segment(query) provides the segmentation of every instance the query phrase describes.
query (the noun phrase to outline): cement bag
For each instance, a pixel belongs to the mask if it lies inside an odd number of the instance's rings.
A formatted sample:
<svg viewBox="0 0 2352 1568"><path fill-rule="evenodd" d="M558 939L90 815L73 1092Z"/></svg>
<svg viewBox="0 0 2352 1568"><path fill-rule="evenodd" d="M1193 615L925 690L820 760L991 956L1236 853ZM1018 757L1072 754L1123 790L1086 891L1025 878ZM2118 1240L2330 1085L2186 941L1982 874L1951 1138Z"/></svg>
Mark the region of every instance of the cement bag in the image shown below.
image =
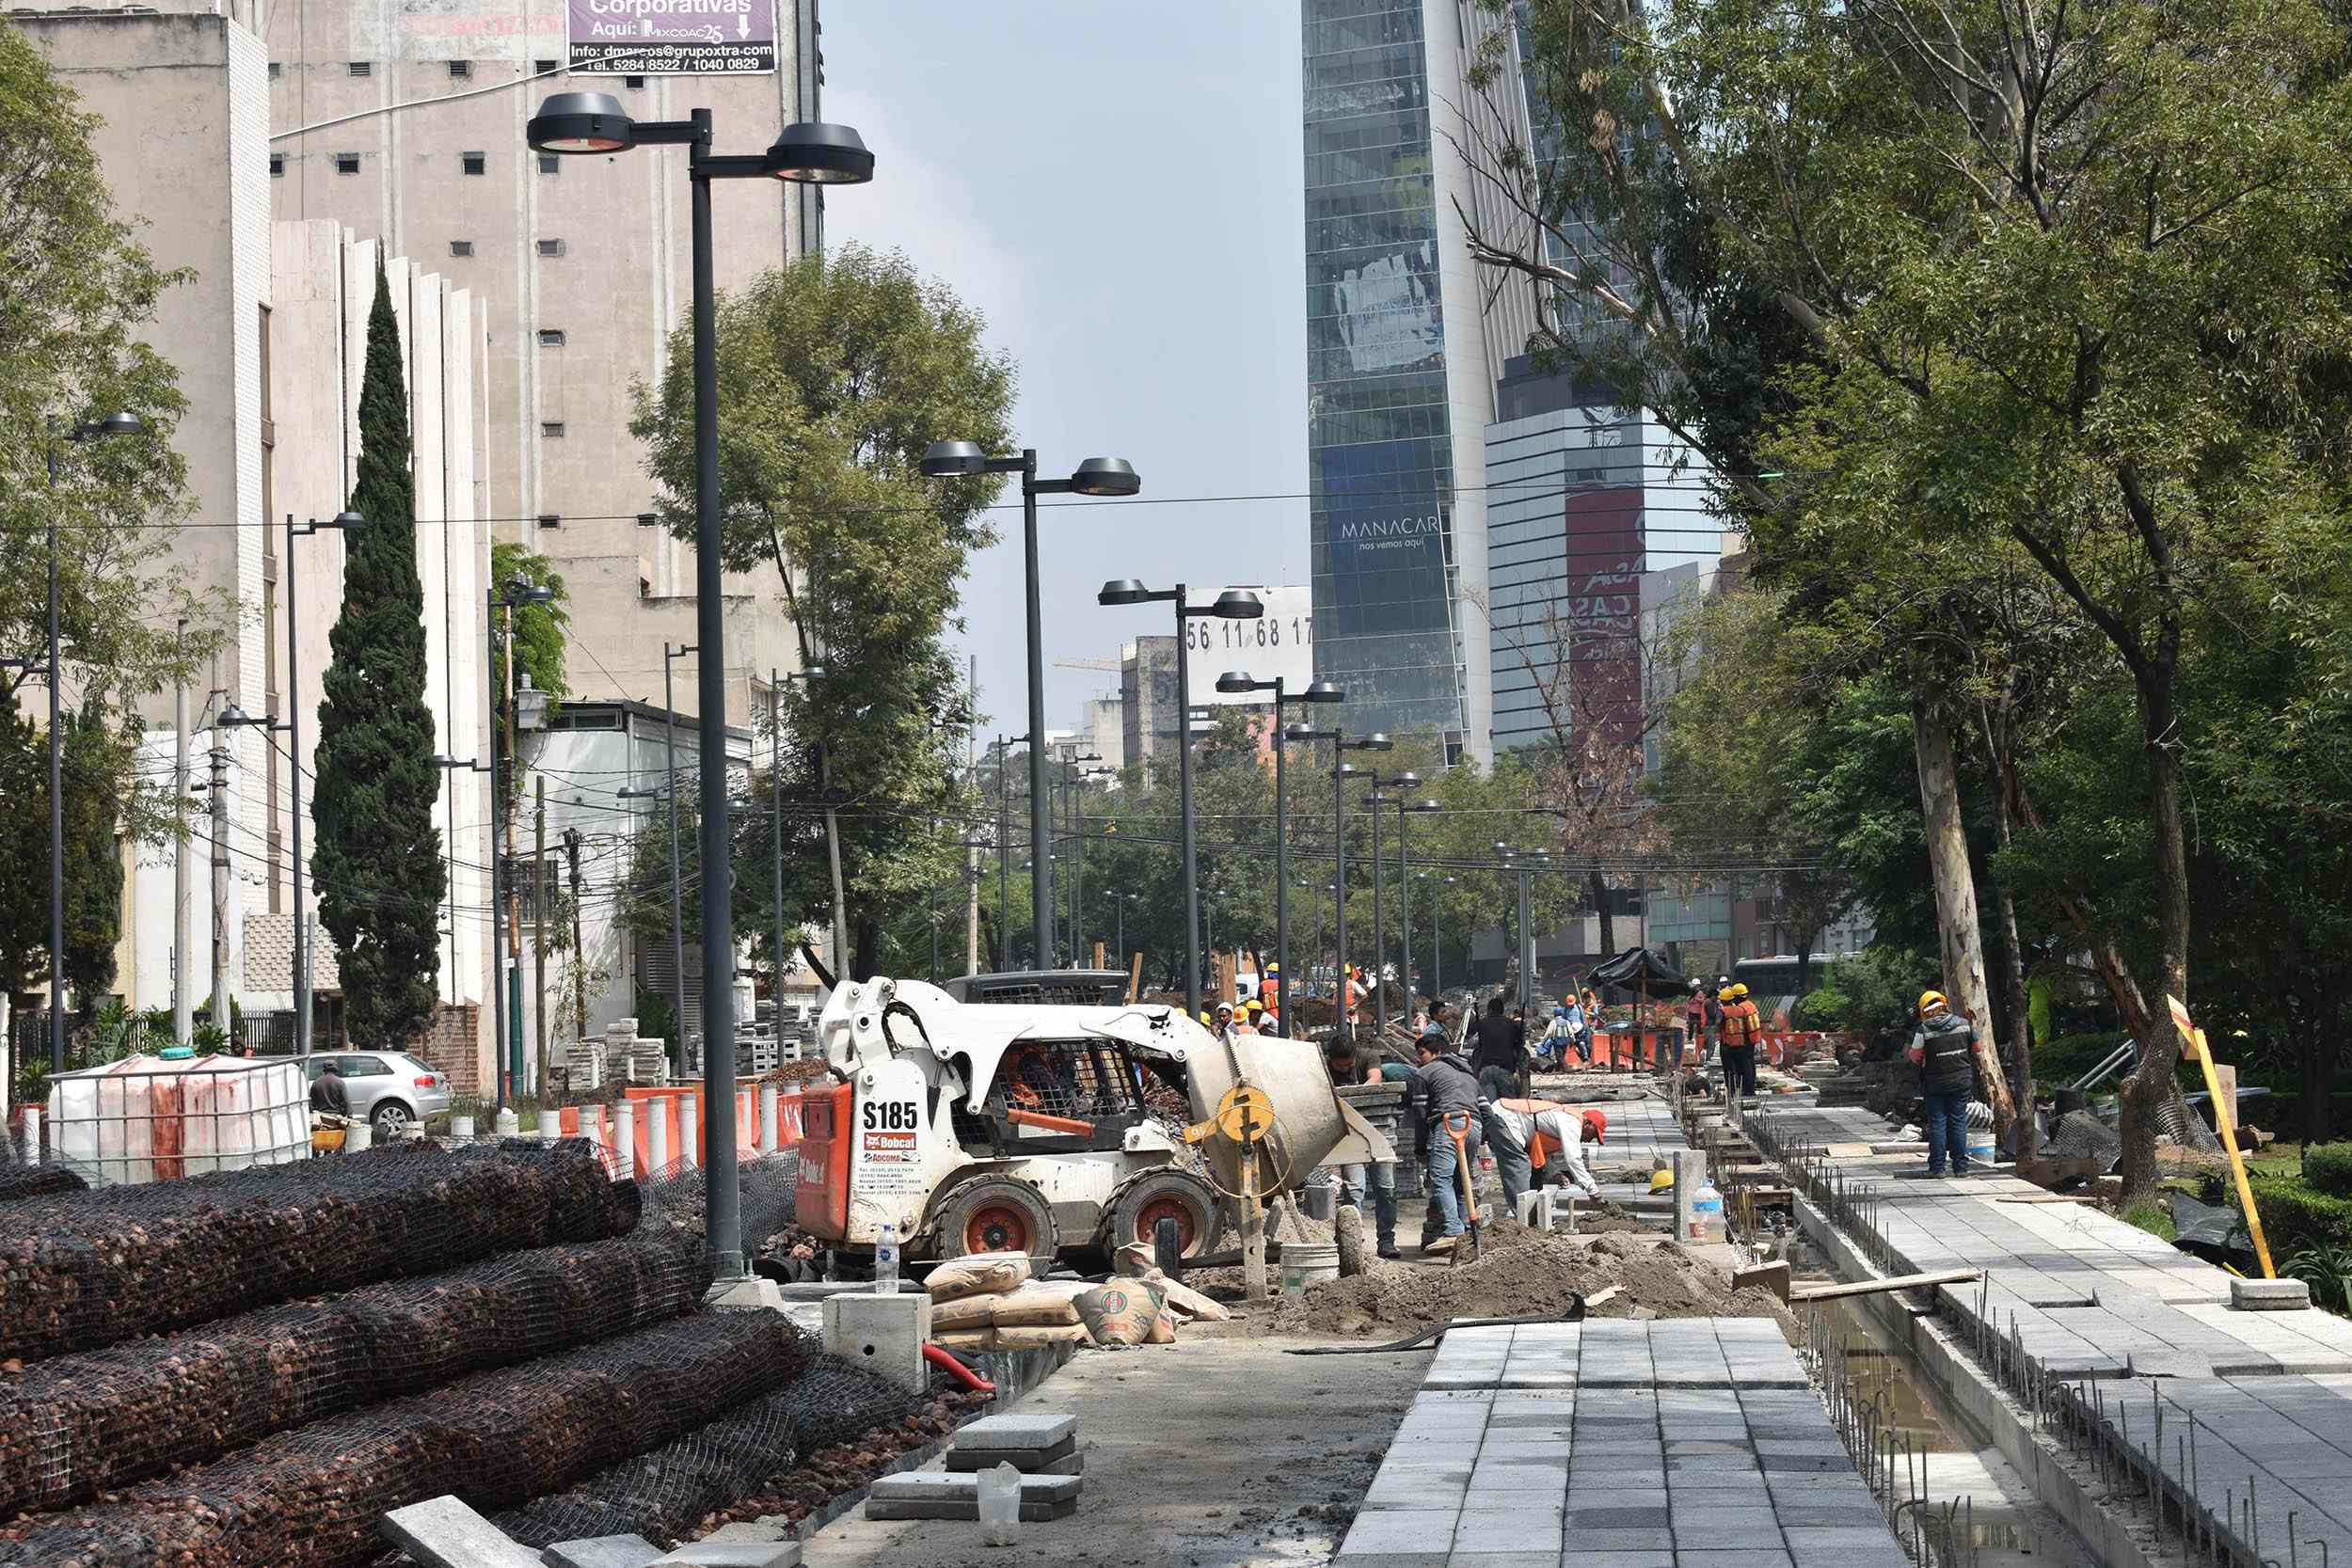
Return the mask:
<svg viewBox="0 0 2352 1568"><path fill-rule="evenodd" d="M934 1331L954 1331L987 1328L993 1325L994 1309L1009 1297L991 1292L932 1303L930 1321Z"/></svg>
<svg viewBox="0 0 2352 1568"><path fill-rule="evenodd" d="M930 1274L926 1287L935 1303L983 1293L1009 1291L1017 1289L1031 1277L1031 1262L1026 1254L1015 1252L973 1254L942 1263Z"/></svg>
<svg viewBox="0 0 2352 1568"><path fill-rule="evenodd" d="M934 1331L931 1340L946 1350L963 1353L984 1353L996 1348L993 1329L984 1326L977 1329L964 1330Z"/></svg>
<svg viewBox="0 0 2352 1568"><path fill-rule="evenodd" d="M1002 1327L992 1330L993 1349L1003 1352L1042 1349L1062 1342L1084 1343L1089 1339L1087 1330L1079 1323Z"/></svg>
<svg viewBox="0 0 2352 1568"><path fill-rule="evenodd" d="M1150 1281L1164 1294L1169 1307L1183 1319L1197 1319L1204 1321L1229 1321L1232 1314L1223 1305L1182 1283L1159 1277Z"/></svg>
<svg viewBox="0 0 2352 1568"><path fill-rule="evenodd" d="M1176 1322L1172 1308L1163 1307L1155 1317L1146 1341L1151 1344L1164 1344L1176 1342Z"/></svg>
<svg viewBox="0 0 2352 1568"><path fill-rule="evenodd" d="M990 1319L996 1327L1061 1326L1081 1324L1081 1319L1073 1298L1090 1288L1082 1282L1032 1282L1014 1291L997 1298Z"/></svg>
<svg viewBox="0 0 2352 1568"><path fill-rule="evenodd" d="M1091 1339L1099 1345L1135 1345L1146 1342L1159 1315L1165 1310L1165 1295L1154 1287L1143 1281L1116 1280L1089 1289L1075 1299L1075 1308Z"/></svg>

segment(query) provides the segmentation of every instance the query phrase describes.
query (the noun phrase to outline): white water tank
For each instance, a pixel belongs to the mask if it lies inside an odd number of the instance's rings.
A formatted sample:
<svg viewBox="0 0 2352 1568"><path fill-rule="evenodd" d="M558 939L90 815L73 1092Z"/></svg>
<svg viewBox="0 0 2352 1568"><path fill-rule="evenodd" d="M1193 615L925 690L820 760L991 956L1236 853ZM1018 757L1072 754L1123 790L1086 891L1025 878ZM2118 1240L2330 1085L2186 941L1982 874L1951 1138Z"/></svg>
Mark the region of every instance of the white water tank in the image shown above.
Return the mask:
<svg viewBox="0 0 2352 1568"><path fill-rule="evenodd" d="M50 1147L54 1156L95 1180L119 1184L138 1183L309 1158L308 1076L299 1059L209 1056L170 1059L145 1054L49 1078Z"/></svg>

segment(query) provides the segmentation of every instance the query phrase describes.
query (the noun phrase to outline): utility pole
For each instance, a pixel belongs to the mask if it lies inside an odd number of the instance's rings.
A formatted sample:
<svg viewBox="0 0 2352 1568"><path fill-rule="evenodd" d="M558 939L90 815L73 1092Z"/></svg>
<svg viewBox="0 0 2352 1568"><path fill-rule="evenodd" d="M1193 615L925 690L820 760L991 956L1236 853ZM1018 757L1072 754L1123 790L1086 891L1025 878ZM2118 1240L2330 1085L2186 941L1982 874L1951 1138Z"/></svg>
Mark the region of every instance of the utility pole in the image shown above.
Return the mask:
<svg viewBox="0 0 2352 1568"><path fill-rule="evenodd" d="M1006 769L1005 737L1000 734L996 738L996 761L999 814L998 832L999 888L999 971L1009 972L1012 967L1011 924L1009 916L1009 869L1010 846L1009 784Z"/></svg>
<svg viewBox="0 0 2352 1568"><path fill-rule="evenodd" d="M191 864L185 812L190 799L190 758L188 693L184 671L175 678L174 707L174 936L172 953L171 987L175 1042L185 1047L191 1041L193 1020L191 957ZM183 617L176 623L175 647L183 641L186 623Z"/></svg>
<svg viewBox="0 0 2352 1568"><path fill-rule="evenodd" d="M215 726L210 750L210 808L212 834L210 860L212 905L212 1023L226 1035L231 1031L233 1023L230 988L230 881L228 774L229 752L222 731ZM225 694L215 690L215 699Z"/></svg>
<svg viewBox="0 0 2352 1568"><path fill-rule="evenodd" d="M543 775L534 777L534 782L533 942L534 974L533 1012L538 1084L543 1093L549 1081L550 1063L547 1022L546 929L548 917L548 883L547 874L545 780Z"/></svg>
<svg viewBox="0 0 2352 1568"><path fill-rule="evenodd" d="M584 1042L586 1037L586 1016L585 994L586 963L581 933L582 879L580 859L583 836L576 826L566 829L562 836L569 865L569 881L571 895L572 949L574 954L574 990L575 1038Z"/></svg>
<svg viewBox="0 0 2352 1568"><path fill-rule="evenodd" d="M977 974L980 967L979 904L980 850L977 844L968 842L965 850L966 875L966 975ZM967 777L977 776L977 725L970 721L967 709ZM977 654L970 658L969 691L977 702Z"/></svg>

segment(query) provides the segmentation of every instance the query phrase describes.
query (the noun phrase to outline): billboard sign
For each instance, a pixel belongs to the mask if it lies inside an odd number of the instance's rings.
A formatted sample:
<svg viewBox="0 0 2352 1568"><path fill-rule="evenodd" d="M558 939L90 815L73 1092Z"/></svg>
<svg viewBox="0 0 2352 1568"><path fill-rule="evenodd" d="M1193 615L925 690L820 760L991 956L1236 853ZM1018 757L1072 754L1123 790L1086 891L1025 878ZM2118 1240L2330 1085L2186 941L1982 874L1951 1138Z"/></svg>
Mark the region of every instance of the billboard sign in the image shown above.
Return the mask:
<svg viewBox="0 0 2352 1568"><path fill-rule="evenodd" d="M1565 506L1565 591L1556 607L1554 627L1569 664L1571 705L1579 726L1597 726L1613 746L1632 745L1640 736L1642 653L1639 622L1644 559L1642 487L1628 485L1570 492Z"/></svg>
<svg viewBox="0 0 2352 1568"><path fill-rule="evenodd" d="M568 0L569 64L574 70L609 71L629 74L739 74L773 72L777 67L775 0Z"/></svg>
<svg viewBox="0 0 2352 1568"><path fill-rule="evenodd" d="M1243 672L1259 680L1284 679L1287 692L1298 692L1314 679L1312 595L1310 588L1235 585L1257 594L1264 606L1265 615L1255 621L1196 617L1186 621L1189 688L1187 695L1190 705L1261 705L1271 702L1271 692L1225 694L1216 691L1217 676L1229 671ZM1225 588L1190 591L1188 600L1195 605L1211 604Z"/></svg>

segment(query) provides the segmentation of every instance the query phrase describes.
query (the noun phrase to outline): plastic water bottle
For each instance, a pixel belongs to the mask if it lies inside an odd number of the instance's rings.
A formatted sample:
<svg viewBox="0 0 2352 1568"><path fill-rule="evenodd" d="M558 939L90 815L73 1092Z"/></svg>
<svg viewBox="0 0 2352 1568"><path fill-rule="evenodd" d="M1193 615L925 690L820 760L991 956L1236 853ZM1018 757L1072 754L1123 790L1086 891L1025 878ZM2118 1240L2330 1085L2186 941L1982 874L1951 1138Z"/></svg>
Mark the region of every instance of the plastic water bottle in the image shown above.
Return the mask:
<svg viewBox="0 0 2352 1568"><path fill-rule="evenodd" d="M898 1290L899 1265L899 1247L895 1225L886 1221L882 1227L876 1248L873 1275L875 1294L897 1294Z"/></svg>
<svg viewBox="0 0 2352 1568"><path fill-rule="evenodd" d="M1695 1243L1722 1243L1726 1235L1723 1195L1709 1180L1704 1180L1692 1196L1690 1235L1684 1239Z"/></svg>

